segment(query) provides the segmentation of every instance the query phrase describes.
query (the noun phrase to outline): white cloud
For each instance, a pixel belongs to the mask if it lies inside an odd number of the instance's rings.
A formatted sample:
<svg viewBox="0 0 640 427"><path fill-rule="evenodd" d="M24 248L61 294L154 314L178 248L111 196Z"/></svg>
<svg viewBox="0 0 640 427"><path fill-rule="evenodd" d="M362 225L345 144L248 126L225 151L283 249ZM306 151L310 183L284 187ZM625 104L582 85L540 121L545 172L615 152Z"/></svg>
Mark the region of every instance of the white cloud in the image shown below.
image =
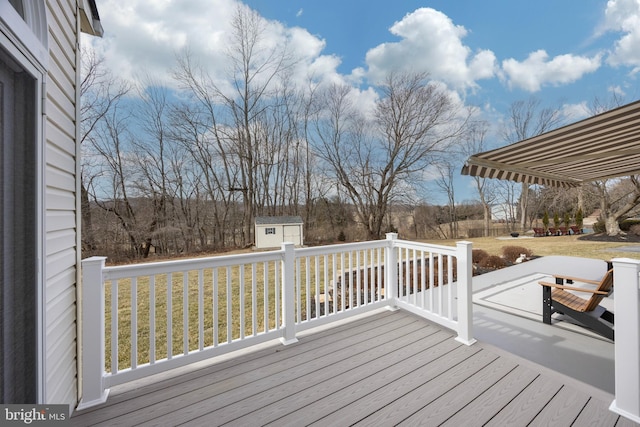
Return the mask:
<svg viewBox="0 0 640 427"><path fill-rule="evenodd" d="M464 90L477 87L476 80L494 77L496 70L496 59L492 51L484 50L473 53L470 48L462 43L462 39L467 35L467 30L462 26L454 25L450 18L438 11L430 8L420 8L408 14L389 29L391 33L401 38L400 42L385 43L370 49L366 56L366 62L369 68L369 77L374 81L381 80L390 70L408 70L428 72L433 79L441 80L458 89Z"/></svg>
<svg viewBox="0 0 640 427"><path fill-rule="evenodd" d="M231 0L154 1L130 0L125 2L118 0L101 0L100 5L101 22L105 30L103 39L92 38L84 40L89 40L93 49L104 55L107 66L123 79L135 82L139 74L153 74L162 83L171 85L170 70L175 64L176 53L188 46L192 53L201 63L210 63L213 73L222 71L223 67L215 66L221 62L216 60L224 55L224 36L237 3Z"/></svg>
<svg viewBox="0 0 640 427"><path fill-rule="evenodd" d="M607 91L615 96L617 96L623 98L627 95L625 91L621 86L617 85L615 86L611 86L607 88Z"/></svg>
<svg viewBox="0 0 640 427"><path fill-rule="evenodd" d="M604 30L624 33L616 42L612 51L606 60L611 66L628 65L634 67L634 72L640 71L640 0L608 0L605 12Z"/></svg>
<svg viewBox="0 0 640 427"><path fill-rule="evenodd" d="M227 52L232 19L236 9L242 3L237 0L158 0L151 2L144 0L100 0L101 19L105 32L103 39L85 38L95 50L104 55L106 64L117 76L135 83L141 75L151 74L159 83L172 87L177 86L171 77L171 70L176 66L176 55L187 47L192 57L222 86L226 85L229 68ZM325 47L325 41L298 27L287 27L276 21L264 20L265 28L263 43L266 52L272 48L286 46L296 62L289 77L300 80L306 79L309 72L319 81L339 79L337 71L340 61L338 57L322 54Z"/></svg>
<svg viewBox="0 0 640 427"><path fill-rule="evenodd" d="M577 81L585 74L596 71L601 66L601 55L597 55L592 58L568 54L560 55L550 59L545 50L539 50L530 54L527 59L521 62L514 59L507 59L502 62L502 68L504 76L510 87L517 87L530 92L539 91L543 86L550 85L559 86Z"/></svg>
<svg viewBox="0 0 640 427"><path fill-rule="evenodd" d="M565 118L567 122L573 122L581 120L588 117L592 115L589 107L586 101L576 104L564 104L562 107L562 114Z"/></svg>

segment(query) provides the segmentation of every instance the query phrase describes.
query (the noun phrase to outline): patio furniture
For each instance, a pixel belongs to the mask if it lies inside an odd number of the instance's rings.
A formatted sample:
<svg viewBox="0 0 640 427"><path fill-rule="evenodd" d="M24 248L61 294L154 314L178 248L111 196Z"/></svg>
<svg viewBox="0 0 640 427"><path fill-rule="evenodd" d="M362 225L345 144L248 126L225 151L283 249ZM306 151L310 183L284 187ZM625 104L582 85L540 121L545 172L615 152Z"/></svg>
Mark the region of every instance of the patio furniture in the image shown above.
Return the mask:
<svg viewBox="0 0 640 427"><path fill-rule="evenodd" d="M551 315L556 312L570 317L599 334L614 341L614 314L599 305L603 298L610 294L613 284L613 269L609 269L600 281L596 281L579 278L555 275L556 284L542 281L538 283L543 286L543 322L551 325ZM596 285L596 289L588 289L575 286L565 286L565 280L569 283L579 282ZM591 294L589 298L585 299L572 292Z"/></svg>
<svg viewBox="0 0 640 427"><path fill-rule="evenodd" d="M570 227L572 234L582 234L582 230L577 226L570 226Z"/></svg>
<svg viewBox="0 0 640 427"><path fill-rule="evenodd" d="M546 236L546 233L544 228L540 228L534 227L533 229L534 233L534 237L539 237Z"/></svg>

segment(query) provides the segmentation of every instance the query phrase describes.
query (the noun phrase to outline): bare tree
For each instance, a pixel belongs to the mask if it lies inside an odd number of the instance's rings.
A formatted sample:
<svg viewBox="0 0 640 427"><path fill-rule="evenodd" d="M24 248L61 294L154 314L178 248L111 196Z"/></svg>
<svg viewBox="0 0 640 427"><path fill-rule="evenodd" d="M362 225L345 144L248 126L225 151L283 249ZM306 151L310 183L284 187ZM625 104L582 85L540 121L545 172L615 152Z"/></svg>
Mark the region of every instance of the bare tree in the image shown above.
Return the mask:
<svg viewBox="0 0 640 427"><path fill-rule="evenodd" d="M497 191L500 195L500 204L498 208L497 213L504 215L504 219L508 226L509 230L513 230L517 221L518 212L517 208L518 192L518 183L511 181L497 181Z"/></svg>
<svg viewBox="0 0 640 427"><path fill-rule="evenodd" d="M89 191L92 195L94 203L104 210L114 215L127 236L129 249L128 255L139 256L143 247L145 229L144 218L137 214L136 203L141 201L138 194L131 186L137 179L136 175L139 169L126 147L131 143L130 127L132 118L126 108L121 108L117 103L100 123L100 131L96 133L96 138L91 140L92 147L100 157L102 170L99 179L93 180Z"/></svg>
<svg viewBox="0 0 640 427"><path fill-rule="evenodd" d="M292 62L288 54L286 45L270 46L265 39L266 24L257 12L239 5L232 20L227 53L230 66L226 84L222 84L194 63L188 52L179 57L174 76L193 97L206 117L212 136L208 137L215 142L218 166L224 171L218 174L217 185L225 184L227 192L239 195L242 206L241 246L253 243L253 223L260 195L270 194L259 189L259 183L270 182L271 173L277 173L270 158L272 152L266 153L267 136L265 120L274 112L273 98L284 72L291 66Z"/></svg>
<svg viewBox="0 0 640 427"><path fill-rule="evenodd" d="M232 20L231 38L228 53L232 70L231 82L236 93L228 95L221 91L219 93L224 99L233 118L234 135L231 135L231 140L235 145L235 152L239 160L239 181L233 184L233 190L242 193L244 230L242 237L243 245L253 243L253 220L255 216L257 175L260 164L255 156L260 145L256 131L256 122L266 107L266 100L272 92L279 76L287 69L290 64L286 46L269 46L264 42L265 22L256 11L239 6Z"/></svg>
<svg viewBox="0 0 640 427"><path fill-rule="evenodd" d="M235 203L234 193L228 190L237 173L237 168L230 153L229 145L223 133L219 131L215 101L208 97L204 88L195 85L195 92L198 103L190 104L184 103L176 106L171 112L171 137L180 144L184 153L188 154L194 176L190 181L200 183L193 191L204 202L209 202L208 215L211 219L210 224L205 225L205 217L201 217L200 234L209 235L211 239L205 239L207 245L211 244L214 248L220 248L226 246L228 238L233 239L234 231L236 227L232 214ZM171 168L183 167L179 159L175 159ZM182 186L188 182L181 180Z"/></svg>
<svg viewBox="0 0 640 427"><path fill-rule="evenodd" d="M170 144L168 119L170 107L167 90L150 77L146 77L142 82L138 92L140 101L135 113L140 130L132 141L132 153L139 168L142 180L132 184L137 186L139 193L148 198L153 208L148 214L151 218L146 239L143 246L142 256L147 258L153 242L158 249L168 250L168 242L162 238L174 223L170 224L168 214L170 206L169 194L170 178L169 174Z"/></svg>
<svg viewBox="0 0 640 427"><path fill-rule="evenodd" d="M456 208L454 178L454 176L459 170L460 159L455 156L445 156L435 162L434 164L438 174L437 178L435 180L436 185L447 195L447 222L449 229L448 238L458 238L458 220Z"/></svg>
<svg viewBox="0 0 640 427"><path fill-rule="evenodd" d="M113 76L104 64L104 58L96 56L95 51L82 50L82 78L80 88L81 103L80 110L81 121L80 125L81 133L80 141L84 149L87 150L86 141L96 140L96 129L101 121L130 90L129 85ZM82 161L81 184L81 198L82 240L84 249L92 251L96 248L89 193L87 187L93 181L95 168L90 164L90 159L83 157Z"/></svg>
<svg viewBox="0 0 640 427"><path fill-rule="evenodd" d="M390 74L380 88L381 98L377 104L373 121L368 123L358 114L350 101L349 87L332 86L324 96L324 109L318 116L316 128L319 141L316 145L318 153L330 166L339 183L346 191L355 207L360 222L365 226L369 238L380 239L388 208L392 202L401 200L402 192L410 191L412 181L420 180L422 171L431 163L435 154L441 153L463 132L467 118L458 116L459 111L444 90L434 84L428 84L426 74Z"/></svg>
<svg viewBox="0 0 640 427"><path fill-rule="evenodd" d="M636 211L640 202L640 185L638 176L631 176L626 178L597 181L593 183L598 192L600 197L601 216L604 221L606 229L606 233L610 236L622 234L619 224L619 221L627 216L632 212ZM624 99L615 92L612 92L610 98L603 100L595 97L590 106L590 111L592 115L599 114L620 106L624 103Z"/></svg>
<svg viewBox="0 0 640 427"><path fill-rule="evenodd" d="M508 123L503 132L504 139L507 143L511 143L523 140L549 131L559 126L562 121L561 111L559 107L542 107L538 99L532 97L525 101L517 101L511 104L508 113ZM528 207L529 184L523 183L519 201L520 217L520 226L523 231L526 227Z"/></svg>
<svg viewBox="0 0 640 427"><path fill-rule="evenodd" d="M600 194L601 215L605 222L606 231L608 235L613 236L622 234L619 224L620 220L633 214L638 214L640 203L640 180L638 176L632 176L620 180L604 181L594 183Z"/></svg>
<svg viewBox="0 0 640 427"><path fill-rule="evenodd" d="M491 179L477 176L472 176L483 210L483 232L484 236L489 236L491 224L491 210L498 197L496 181ZM477 153L485 151L489 149L486 137L489 130L489 123L482 121L472 124L465 140L461 146L463 153L467 157Z"/></svg>

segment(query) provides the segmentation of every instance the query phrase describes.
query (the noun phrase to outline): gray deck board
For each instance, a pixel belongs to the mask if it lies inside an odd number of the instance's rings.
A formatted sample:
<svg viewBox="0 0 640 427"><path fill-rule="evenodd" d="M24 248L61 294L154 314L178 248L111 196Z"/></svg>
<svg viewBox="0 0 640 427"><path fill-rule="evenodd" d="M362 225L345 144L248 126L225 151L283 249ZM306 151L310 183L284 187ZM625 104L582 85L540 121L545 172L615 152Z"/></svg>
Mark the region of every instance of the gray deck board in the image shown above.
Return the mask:
<svg viewBox="0 0 640 427"><path fill-rule="evenodd" d="M530 369L521 365L518 365L506 375L468 404L452 415L446 421L441 424L444 426L457 427L465 424L468 420L472 419L480 425L482 425L489 421L498 411L505 407L508 403L531 383L539 375Z"/></svg>
<svg viewBox="0 0 640 427"><path fill-rule="evenodd" d="M583 388L529 362L482 343L466 346L454 340L451 332L408 313L384 311L347 323L301 337L298 343L287 346L276 345L192 370L186 368L154 378L154 382L144 382L116 390L104 405L74 414L70 421L72 426L119 425L190 426L234 425L243 426L266 425L282 426L319 425L423 425L579 425L617 426L633 424L609 411L609 404L600 393L590 393L590 386Z"/></svg>
<svg viewBox="0 0 640 427"><path fill-rule="evenodd" d="M410 341L419 338L430 344L445 341L449 336L432 329L425 329L411 334L400 337L385 345L346 357L323 369L308 373L293 383L286 383L244 400L225 408L220 415L223 419L242 425L248 419L258 419L265 423L273 421L279 417L285 410L292 411L312 402L314 397L330 394L337 391L348 382L359 376L361 372L371 371L376 372L381 366L392 363L394 359L403 360L413 355L416 350L414 346L410 346Z"/></svg>
<svg viewBox="0 0 640 427"><path fill-rule="evenodd" d="M580 391L572 390L567 387L563 387L554 397L549 404L545 406L532 422L530 426L558 426L569 425L573 423L585 406L589 400L589 395Z"/></svg>
<svg viewBox="0 0 640 427"><path fill-rule="evenodd" d="M274 413L270 413L268 420L275 425L296 425L302 417L309 423L319 420L329 413L351 404L366 396L375 394L377 388L384 387L390 382L397 378L412 372L417 363L427 363L433 359L449 353L454 349L462 347L453 340L449 334L440 333L421 343L428 348L420 348L415 353L415 346L402 348L397 350L386 357L364 363L353 371L348 379L343 377L332 383L325 384L317 389L313 389L301 396L297 396L294 402L282 402Z"/></svg>
<svg viewBox="0 0 640 427"><path fill-rule="evenodd" d="M171 378L161 382L162 388L157 383L143 393L129 392L127 396L136 396L136 399L114 399L118 404L113 406L113 414L105 408L101 417L93 421L95 426L104 420L106 426L122 420L123 425L138 425L152 418L158 418L168 414L172 414L188 406L211 397L216 396L269 375L274 375L287 370L307 359L316 359L339 348L348 348L352 345L388 330L402 329L413 323L418 327L425 326L413 316L396 316L391 320L387 321L388 316L383 315L378 319L374 319L369 322L361 321L353 325L354 329L339 327L334 335L327 331L320 334L313 340L304 340L287 348L287 352L282 352L282 346L265 351L257 358L248 357L238 363L229 362L198 371L198 375L191 376L186 380L181 377Z"/></svg>
<svg viewBox="0 0 640 427"><path fill-rule="evenodd" d="M520 393L494 417L487 423L487 426L522 425L528 425L537 415L552 399L562 387L562 383L551 378L546 378L540 375Z"/></svg>
<svg viewBox="0 0 640 427"><path fill-rule="evenodd" d="M288 397L295 388L308 388L316 375L324 373L327 382L340 373L346 375L350 373L342 365L345 361L354 360L350 364L352 368L368 358L361 354L373 350L392 351L394 346L406 345L416 339L422 339L437 332L436 327L425 327L418 322L413 322L400 329L385 331L377 331L358 337L360 341L346 347L335 344L327 346L324 357L307 356L306 361L297 365L290 361L283 361L281 368L276 374L269 375L257 380L257 376L246 378L246 383L233 389L190 405L188 413L184 411L179 412L180 417L171 418L177 422L186 422L205 416L221 423L228 422L245 414L252 408L260 408L269 404L275 399ZM224 402L235 402L230 405L224 405ZM243 377L235 380L240 382Z"/></svg>
<svg viewBox="0 0 640 427"><path fill-rule="evenodd" d="M415 425L421 423L425 423L428 425L439 425L451 417L451 414L458 412L472 401L478 396L484 393L492 386L504 378L518 366L510 361L505 362L503 359L497 359L476 373L437 398L425 405L421 401L420 393L415 396L418 409L409 417L401 422L406 425Z"/></svg>
<svg viewBox="0 0 640 427"><path fill-rule="evenodd" d="M426 403L432 402L468 378L495 361L498 357L486 351L481 351L447 369L440 369L440 364L433 367L439 371L437 375L432 378L417 377L414 382L412 374L400 388L397 394L392 394L393 401L387 404L364 419L359 424L372 426L381 425L395 425L414 413Z"/></svg>
<svg viewBox="0 0 640 427"><path fill-rule="evenodd" d="M595 427L605 425L614 425L619 417L614 413L608 410L610 402L606 402L596 399L590 398L588 402L574 422L574 426L589 427ZM616 425L621 426L621 422Z"/></svg>

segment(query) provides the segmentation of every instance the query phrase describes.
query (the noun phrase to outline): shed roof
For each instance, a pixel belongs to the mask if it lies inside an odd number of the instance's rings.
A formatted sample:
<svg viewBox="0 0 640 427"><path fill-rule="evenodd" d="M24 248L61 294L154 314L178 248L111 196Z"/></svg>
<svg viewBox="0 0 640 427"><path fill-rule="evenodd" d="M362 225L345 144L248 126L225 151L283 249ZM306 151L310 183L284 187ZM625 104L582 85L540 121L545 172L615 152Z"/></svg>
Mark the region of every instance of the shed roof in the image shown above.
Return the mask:
<svg viewBox="0 0 640 427"><path fill-rule="evenodd" d="M256 225L267 225L288 224L303 224L302 216L262 216L260 217L256 217L255 222Z"/></svg>
<svg viewBox="0 0 640 427"><path fill-rule="evenodd" d="M640 100L626 105L531 138L526 139L504 147L470 156L462 169L462 174L483 177L502 179L535 184L568 187L574 187L586 182L640 173Z"/></svg>

